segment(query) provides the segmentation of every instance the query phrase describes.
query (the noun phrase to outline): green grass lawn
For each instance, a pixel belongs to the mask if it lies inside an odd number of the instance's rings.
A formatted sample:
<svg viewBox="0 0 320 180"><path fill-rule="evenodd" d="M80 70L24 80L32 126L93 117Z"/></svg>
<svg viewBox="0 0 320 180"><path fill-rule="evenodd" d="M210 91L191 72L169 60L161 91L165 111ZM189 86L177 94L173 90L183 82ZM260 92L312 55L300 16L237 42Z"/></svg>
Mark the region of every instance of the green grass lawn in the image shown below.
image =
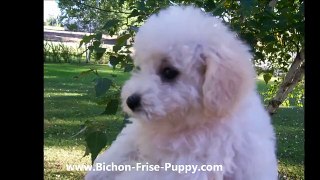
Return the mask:
<svg viewBox="0 0 320 180"><path fill-rule="evenodd" d="M83 136L71 137L81 130L81 125L87 120L91 120L105 122L107 127L108 139L107 148L116 137L122 127L123 117L120 111L117 115L112 116L100 115L104 110L104 106L98 105L93 101L94 97L94 85L92 81L96 76L92 74L79 78L73 78L83 71L87 70L91 67L97 68L101 76L113 78L111 74L116 75L116 80L120 85L129 77L129 73L123 73L118 70L113 70L107 66L103 65L81 65L59 64L45 64L44 67L44 167L44 179L82 179L85 172L73 171L66 171L66 164L91 164L89 156L83 157L85 150L85 144ZM273 122L276 130L278 145L278 150L279 168L281 175L281 179L304 179L304 112L302 108L291 108L281 107L277 114L273 116ZM257 81L258 89L260 92L268 89L260 77Z"/></svg>

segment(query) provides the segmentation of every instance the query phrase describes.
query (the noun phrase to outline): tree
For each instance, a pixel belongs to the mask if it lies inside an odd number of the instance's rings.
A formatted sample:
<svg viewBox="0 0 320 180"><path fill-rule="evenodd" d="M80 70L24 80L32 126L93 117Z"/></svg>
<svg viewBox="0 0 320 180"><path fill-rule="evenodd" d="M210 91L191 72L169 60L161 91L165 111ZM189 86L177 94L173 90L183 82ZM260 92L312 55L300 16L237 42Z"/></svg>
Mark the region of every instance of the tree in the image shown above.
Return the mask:
<svg viewBox="0 0 320 180"><path fill-rule="evenodd" d="M55 26L58 25L58 17L51 16L46 20L46 24L51 26Z"/></svg>
<svg viewBox="0 0 320 180"><path fill-rule="evenodd" d="M287 73L279 87L277 93L269 102L267 108L270 114L274 114L281 103L285 100L288 95L303 78L304 70L304 18L304 5L303 1L278 1L274 0L270 1L252 1L250 6L244 3L242 8L247 10L241 10L241 2L239 7L240 11L235 14L241 14L238 16L232 16L231 22L231 26L235 28L240 34L252 46L255 51L255 64L268 61L268 68L264 76L267 83L270 79L272 75L270 74L279 69L286 73Z"/></svg>
<svg viewBox="0 0 320 180"><path fill-rule="evenodd" d="M141 26L145 19L162 8L175 4L182 4L186 5L191 4L203 8L206 12L211 13L221 18L235 30L241 38L245 40L252 48L254 56L254 63L258 66L265 63L266 67L262 70L258 68L258 73L263 73L266 84L276 72L281 71L288 74L283 80L274 98L270 99L268 109L270 113L274 113L287 96L303 78L304 58L303 52L304 46L304 1L298 0L291 1L279 0L243 0L239 1L227 0L206 0L202 1L198 0L183 0L163 1L159 2L154 0L131 0L127 1L119 0L108 1L102 0L90 0L86 1L76 0L63 0L59 2L59 6L63 11L64 17L76 17L82 19L87 22L92 21L97 22L97 27L96 32L111 35L118 35L117 41L112 50L106 52L110 57L110 62L114 67L119 65L127 71L131 70L133 66L129 55L131 52L130 48L133 42L132 38L135 34L137 27ZM88 46L95 52L99 46L92 47Z"/></svg>

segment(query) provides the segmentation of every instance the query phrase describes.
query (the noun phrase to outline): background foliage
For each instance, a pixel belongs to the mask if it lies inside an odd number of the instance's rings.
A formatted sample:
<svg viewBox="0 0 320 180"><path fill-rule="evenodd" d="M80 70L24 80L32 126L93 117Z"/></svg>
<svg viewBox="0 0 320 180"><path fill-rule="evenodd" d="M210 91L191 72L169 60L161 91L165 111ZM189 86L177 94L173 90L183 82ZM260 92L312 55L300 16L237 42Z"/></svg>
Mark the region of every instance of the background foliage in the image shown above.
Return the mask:
<svg viewBox="0 0 320 180"><path fill-rule="evenodd" d="M201 8L206 12L214 15L218 17L233 30L237 32L238 36L245 41L251 47L254 57L253 61L256 67L258 75L262 76L267 85L271 80L273 84L268 86L268 90L262 93L266 104L273 98L295 58L304 48L304 0L294 0L290 1L282 0L242 0L238 1L232 0L174 0L170 1L142 0L59 0L59 7L62 11L62 15L59 20L61 24L69 26L75 30L87 31L93 34L84 36L78 47L83 49L79 53L69 53L74 51L62 46L54 46L51 44L45 44L45 60L55 62L70 62L73 56L81 57L83 52L87 51L97 62L102 58L107 57L107 63L115 69L122 69L123 72L130 72L133 68L132 60L130 56L134 37L138 29L149 16L170 5L193 5ZM116 82L117 75L107 76L101 76L98 69L91 68L78 74L75 78L82 78L94 74L92 81L94 83L95 95L94 100L97 104L106 106L102 114L112 115L116 113L119 107L120 84ZM91 153L93 160L105 145L106 139L105 129L93 122L87 121L83 126L79 134L85 134L87 145L87 154ZM296 86L292 93L290 93L283 103L284 106L303 106L304 96L304 80L302 80ZM102 35L107 35L116 38L115 45L111 48L103 47Z"/></svg>

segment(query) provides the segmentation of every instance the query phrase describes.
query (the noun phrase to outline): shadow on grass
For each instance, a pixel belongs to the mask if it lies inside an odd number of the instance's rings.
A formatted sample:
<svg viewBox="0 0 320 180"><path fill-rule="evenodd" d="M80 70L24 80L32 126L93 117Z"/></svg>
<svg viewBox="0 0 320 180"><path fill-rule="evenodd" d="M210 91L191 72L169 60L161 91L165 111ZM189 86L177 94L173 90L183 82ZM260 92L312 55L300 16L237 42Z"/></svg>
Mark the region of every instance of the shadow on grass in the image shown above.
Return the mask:
<svg viewBox="0 0 320 180"><path fill-rule="evenodd" d="M278 158L281 163L292 165L304 165L304 108L293 107L291 108L279 108L276 115L275 113L272 118L276 133L277 137L277 152Z"/></svg>
<svg viewBox="0 0 320 180"><path fill-rule="evenodd" d="M124 73L118 70L113 70L109 67L104 65L82 65L58 64L44 64L44 111L45 125L44 134L45 146L58 146L63 147L84 145L84 141L83 136L80 135L74 138L70 137L80 131L84 122L88 120L95 121L100 121L107 124L108 145L110 145L121 129L123 125L123 115L119 114L112 116L100 115L104 110L105 106L97 105L94 101L94 84L92 80L97 77L93 74L89 74L80 78L73 78L82 72L88 70L92 67L96 68L101 76L115 78L110 75L112 74L116 75L115 80L118 84L122 84L128 77L129 73Z"/></svg>
<svg viewBox="0 0 320 180"><path fill-rule="evenodd" d="M45 97L45 104L44 106L45 110L44 117L49 120L53 118L60 118L66 120L66 121L81 118L90 118L90 117L98 115L103 112L104 108L104 106L99 106L88 97L75 96L63 96L55 97L57 96L53 96L49 97Z"/></svg>

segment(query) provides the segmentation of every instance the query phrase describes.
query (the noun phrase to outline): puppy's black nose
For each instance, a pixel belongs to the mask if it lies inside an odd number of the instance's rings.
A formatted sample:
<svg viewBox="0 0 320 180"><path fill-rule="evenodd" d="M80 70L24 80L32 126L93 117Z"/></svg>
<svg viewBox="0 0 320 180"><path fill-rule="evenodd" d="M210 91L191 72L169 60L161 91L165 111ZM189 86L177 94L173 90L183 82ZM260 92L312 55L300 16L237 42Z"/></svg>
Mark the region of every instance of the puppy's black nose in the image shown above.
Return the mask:
<svg viewBox="0 0 320 180"><path fill-rule="evenodd" d="M126 101L127 104L129 108L133 111L134 111L139 107L141 106L140 101L141 103L141 99L140 95L134 94L130 96L129 96Z"/></svg>

